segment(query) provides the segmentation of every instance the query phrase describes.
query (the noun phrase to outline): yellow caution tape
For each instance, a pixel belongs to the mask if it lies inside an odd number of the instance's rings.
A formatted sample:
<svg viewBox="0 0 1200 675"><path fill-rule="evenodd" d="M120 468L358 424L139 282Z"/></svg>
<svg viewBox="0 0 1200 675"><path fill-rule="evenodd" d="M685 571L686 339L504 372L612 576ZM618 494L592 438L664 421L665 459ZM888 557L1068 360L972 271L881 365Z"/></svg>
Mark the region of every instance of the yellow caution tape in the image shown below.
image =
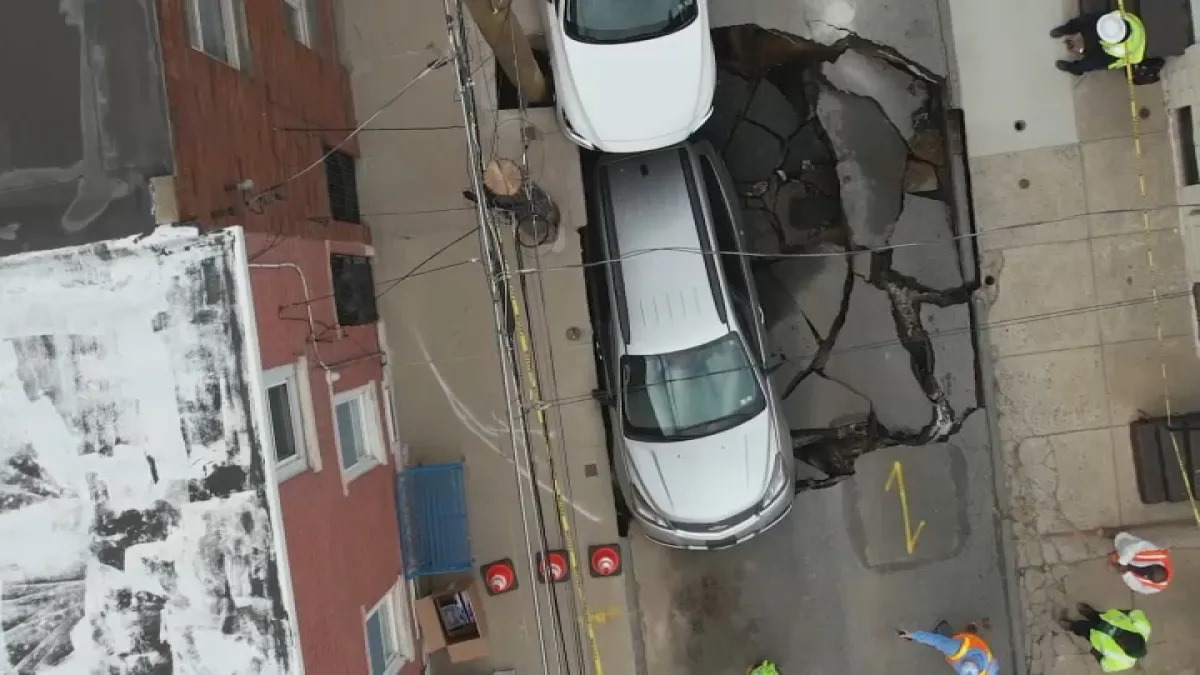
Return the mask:
<svg viewBox="0 0 1200 675"><path fill-rule="evenodd" d="M1142 148L1136 89L1133 73L1133 64L1127 62L1124 67L1127 83L1138 181L1139 197L1142 202L1141 213L1146 244L1147 264L1152 276L1152 302L1155 313L1156 332L1159 349L1161 374L1166 415L1168 427L1173 415L1167 369L1160 303L1160 298L1157 286L1158 275L1153 253L1149 211L1146 206L1147 194L1147 186L1144 155ZM1192 477L1189 473L1176 434L1169 432L1174 453L1184 482L1194 519L1200 527L1200 507L1197 503ZM1125 0L1118 0L1118 7L1122 14L1126 13Z"/></svg>
<svg viewBox="0 0 1200 675"><path fill-rule="evenodd" d="M577 612L584 623L594 668L594 675L603 675L604 671L593 624L593 616L589 611L582 583L577 551L568 516L568 504L560 485L557 473L551 470L551 484L555 500L555 509L562 532L570 569L573 589L578 605ZM528 335L524 327L521 304L511 282L506 283L519 346L524 358L523 363L531 401L541 401L540 388L533 363L533 357ZM543 431L548 429L543 406L535 405L533 410ZM551 454L549 443L550 435L545 433L547 454ZM547 457L552 464L553 458Z"/></svg>

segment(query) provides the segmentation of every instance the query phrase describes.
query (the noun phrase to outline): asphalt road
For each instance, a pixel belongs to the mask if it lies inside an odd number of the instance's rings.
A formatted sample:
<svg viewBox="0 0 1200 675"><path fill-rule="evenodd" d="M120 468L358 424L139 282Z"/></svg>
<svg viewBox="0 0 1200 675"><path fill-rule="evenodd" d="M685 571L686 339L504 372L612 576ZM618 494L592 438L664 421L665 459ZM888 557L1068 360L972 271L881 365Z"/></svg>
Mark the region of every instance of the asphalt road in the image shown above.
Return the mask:
<svg viewBox="0 0 1200 675"><path fill-rule="evenodd" d="M987 637L1004 663L1010 663L1009 610L994 505L996 499L988 418L977 388L977 357L967 300L976 277L968 240L954 237L967 225L954 222L942 135L941 86L946 64L928 44L941 40L934 2L913 2L906 11L884 3L811 1L783 12L779 2L715 3L714 18L737 24L738 12L786 35L748 28L715 31L721 69L715 115L702 134L724 149L727 163L746 199L746 219L758 252L825 253L828 257L764 261L756 273L779 367L775 371L792 429L835 429L873 416L883 430L878 449L859 458L856 477L831 488L799 494L792 514L774 529L736 548L718 552L679 552L656 546L634 532L631 552L649 673L689 675L740 673L753 660L772 657L786 673L857 675L943 672L940 654L896 638L895 628L929 628L943 618L955 623L988 619ZM858 249L912 243L887 254L853 253ZM857 32L829 34L834 23Z"/></svg>

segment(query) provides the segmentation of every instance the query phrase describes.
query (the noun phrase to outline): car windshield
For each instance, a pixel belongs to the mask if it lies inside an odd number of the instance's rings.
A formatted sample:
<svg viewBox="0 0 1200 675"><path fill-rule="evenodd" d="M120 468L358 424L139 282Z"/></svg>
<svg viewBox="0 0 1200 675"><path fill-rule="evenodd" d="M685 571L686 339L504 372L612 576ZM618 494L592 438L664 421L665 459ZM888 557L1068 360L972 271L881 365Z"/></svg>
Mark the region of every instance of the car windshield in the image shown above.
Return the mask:
<svg viewBox="0 0 1200 675"><path fill-rule="evenodd" d="M574 40L591 43L622 43L654 38L674 32L692 23L698 16L697 0L566 0L565 17L566 32Z"/></svg>
<svg viewBox="0 0 1200 675"><path fill-rule="evenodd" d="M732 332L722 338L698 347L662 355L630 355L622 358L624 418L627 436L645 440L679 440L710 435L729 429L756 415L765 408L765 398L743 345L737 334Z"/></svg>

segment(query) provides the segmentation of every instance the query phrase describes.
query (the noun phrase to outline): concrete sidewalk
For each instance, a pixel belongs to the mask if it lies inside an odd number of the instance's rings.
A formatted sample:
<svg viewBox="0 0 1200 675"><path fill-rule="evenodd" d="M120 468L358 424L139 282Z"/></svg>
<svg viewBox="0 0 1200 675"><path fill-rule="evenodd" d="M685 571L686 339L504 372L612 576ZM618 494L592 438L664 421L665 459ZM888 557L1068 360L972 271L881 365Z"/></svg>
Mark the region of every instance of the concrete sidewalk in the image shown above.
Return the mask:
<svg viewBox="0 0 1200 675"><path fill-rule="evenodd" d="M418 83L373 122L371 128L392 129L360 134L359 187L363 217L372 229L376 250L376 281L399 279L428 259L422 270L460 265L380 286L379 309L388 334L399 431L409 448L409 464L465 461L470 533L475 565L510 557L517 570L518 589L485 600L489 657L478 661L451 665L443 653L430 656L432 673L447 673L632 673L634 658L626 576L596 579L587 573L587 546L617 541L615 514L599 408L590 399L595 379L582 270L578 268L528 276L528 295L514 282L522 312L521 329L533 335L540 401L568 400L576 403L546 406L546 429L529 414L531 464L525 451L513 449L487 279L479 262L475 207L461 194L470 187L465 134L452 68L446 66ZM585 220L577 150L558 132L552 109L532 110L524 124L515 111L497 111L492 56L468 19L484 154L520 160L522 127L530 126L529 170L563 211L558 237L536 251L525 250L525 264L567 268L581 262L576 230ZM447 38L440 2L396 3L383 0L347 0L341 3L340 32L360 120L368 117L445 49ZM536 580L531 559L544 545L552 549L575 546L581 568L572 570L572 582L549 586ZM522 22L531 33L539 29L533 0L520 5ZM556 491L567 506L568 534L555 512ZM514 243L507 241L509 265L516 267Z"/></svg>
<svg viewBox="0 0 1200 675"><path fill-rule="evenodd" d="M1091 73L1078 80L1053 68L1062 47L1045 33L1076 11L1072 6L1026 0L996 4L950 0L957 61L958 103L965 113L966 138L983 275L992 279L980 298L994 375L990 384L1009 500L999 505L1014 534L1024 622L1025 667L1014 672L1067 674L1100 671L1082 644L1055 628L1058 614L1081 600L1098 606L1144 607L1155 625L1151 649L1141 668L1152 673L1194 673L1197 593L1189 578L1200 572L1200 553L1180 548L1198 533L1187 504L1144 505L1137 492L1128 425L1141 414L1164 415L1163 364L1167 373L1174 413L1200 410L1200 381L1184 234L1194 226L1177 199L1171 132L1162 85L1137 87L1147 196L1140 196L1127 85L1122 72ZM1112 543L1093 534L1099 527L1122 527L1137 533L1150 524L1185 523L1147 536L1176 547L1177 585L1157 596L1135 598L1103 562ZM1149 208L1149 232L1143 226L1141 208ZM1149 299L1155 290L1162 299L1157 310ZM1154 258L1154 272L1147 266L1147 248Z"/></svg>

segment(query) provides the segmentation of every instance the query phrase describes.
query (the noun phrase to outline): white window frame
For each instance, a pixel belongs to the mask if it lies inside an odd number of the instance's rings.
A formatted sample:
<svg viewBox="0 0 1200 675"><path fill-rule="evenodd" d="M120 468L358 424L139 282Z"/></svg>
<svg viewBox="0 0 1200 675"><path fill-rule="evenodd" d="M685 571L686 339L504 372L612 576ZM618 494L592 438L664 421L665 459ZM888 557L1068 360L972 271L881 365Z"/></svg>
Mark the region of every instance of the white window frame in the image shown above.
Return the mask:
<svg viewBox="0 0 1200 675"><path fill-rule="evenodd" d="M271 456L274 460L276 480L281 482L300 474L310 468L309 421L312 417L304 404L304 391L300 376L305 370L301 370L293 363L270 369L263 373L263 398L266 421L265 438L270 444ZM286 385L287 389L296 454L283 460L278 460L275 450L274 425L271 416L271 407L268 392L271 388L280 385Z"/></svg>
<svg viewBox="0 0 1200 675"><path fill-rule="evenodd" d="M309 4L308 0L281 0L281 2L291 6L296 13L300 23L299 30L299 34L292 37L307 47L312 48L312 35L311 22L314 18L310 16L309 9ZM285 27L290 36L292 34L290 27Z"/></svg>
<svg viewBox="0 0 1200 675"><path fill-rule="evenodd" d="M375 467L386 463L386 456L382 448L383 434L380 422L379 408L377 390L379 383L372 381L364 385L335 394L331 404L338 465L345 481L350 481ZM359 400L363 418L361 421L364 426L362 433L365 453L352 467L344 467L342 459L341 434L338 428L337 406L352 400Z"/></svg>
<svg viewBox="0 0 1200 675"><path fill-rule="evenodd" d="M386 612L389 622L391 639L395 646L395 652L384 666L384 675L393 675L414 659L412 625L409 621L410 615L406 594L407 586L402 578L391 588L384 595L376 605L363 611L364 648L367 654L368 669L371 665L371 660L369 641L368 620L381 611Z"/></svg>
<svg viewBox="0 0 1200 675"><path fill-rule="evenodd" d="M242 51L243 45L244 13L243 0L187 0L189 13L190 43L193 48L236 69L241 69L245 60ZM227 53L227 60L211 54L204 49L199 6L201 2L217 2L221 4Z"/></svg>

